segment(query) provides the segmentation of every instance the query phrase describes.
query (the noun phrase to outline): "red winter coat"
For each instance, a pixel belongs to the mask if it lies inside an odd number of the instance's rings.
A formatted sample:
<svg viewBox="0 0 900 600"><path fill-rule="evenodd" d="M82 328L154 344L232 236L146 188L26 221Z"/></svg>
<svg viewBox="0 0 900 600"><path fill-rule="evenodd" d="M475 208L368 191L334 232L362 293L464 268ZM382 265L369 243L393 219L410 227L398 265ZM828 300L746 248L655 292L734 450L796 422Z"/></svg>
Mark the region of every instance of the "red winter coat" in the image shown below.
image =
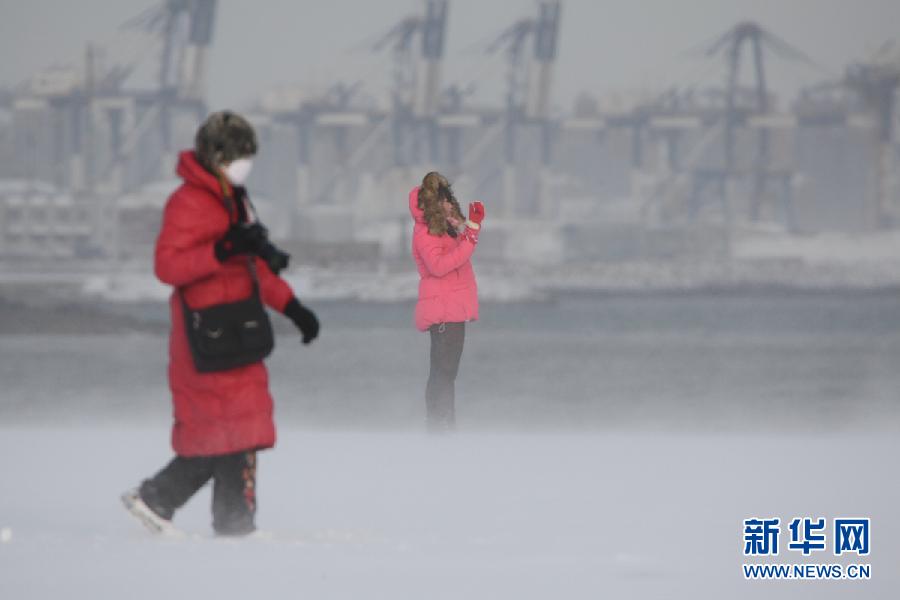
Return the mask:
<svg viewBox="0 0 900 600"><path fill-rule="evenodd" d="M198 373L195 369L186 336L179 289L183 290L188 306L198 308L245 299L252 293L252 281L245 256L239 255L220 264L214 254L214 244L230 227L230 216L224 205L219 181L198 163L191 151L180 153L177 173L185 182L168 198L155 251L155 273L161 281L176 287L170 299L171 318L169 380L174 405L173 448L178 455L189 456L220 455L244 450L272 447L275 442L272 399L268 387L268 373L262 362L216 373ZM262 299L271 308L282 312L294 293L286 282L272 273L262 260L256 258L256 266Z"/></svg>
<svg viewBox="0 0 900 600"><path fill-rule="evenodd" d="M424 211L418 208L418 187L414 187L409 194L409 208L414 221L412 252L420 277L418 300L415 311L415 326L425 332L432 324L473 321L478 320L478 304L476 279L470 259L476 245L461 236L454 238L447 234L438 236L430 234L424 216Z"/></svg>

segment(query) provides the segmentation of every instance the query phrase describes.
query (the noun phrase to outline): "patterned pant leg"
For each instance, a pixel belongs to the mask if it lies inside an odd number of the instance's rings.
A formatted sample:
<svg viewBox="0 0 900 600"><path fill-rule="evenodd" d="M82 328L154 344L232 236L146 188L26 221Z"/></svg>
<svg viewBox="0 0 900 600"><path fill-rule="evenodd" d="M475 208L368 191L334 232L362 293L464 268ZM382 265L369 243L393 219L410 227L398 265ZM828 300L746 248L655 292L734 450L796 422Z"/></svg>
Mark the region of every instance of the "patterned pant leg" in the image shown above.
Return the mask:
<svg viewBox="0 0 900 600"><path fill-rule="evenodd" d="M256 510L256 465L257 455L255 451L244 451L216 457L213 467L214 482L212 507L213 517L213 527L216 532L223 535L244 535L255 531L254 519Z"/></svg>

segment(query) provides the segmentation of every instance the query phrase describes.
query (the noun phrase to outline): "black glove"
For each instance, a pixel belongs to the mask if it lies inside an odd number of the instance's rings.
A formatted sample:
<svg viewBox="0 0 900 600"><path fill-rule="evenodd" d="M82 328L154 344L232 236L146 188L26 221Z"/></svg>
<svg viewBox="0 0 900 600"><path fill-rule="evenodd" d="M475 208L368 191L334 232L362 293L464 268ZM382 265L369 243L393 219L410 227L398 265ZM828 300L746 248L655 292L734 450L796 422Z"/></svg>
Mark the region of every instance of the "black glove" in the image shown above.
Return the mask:
<svg viewBox="0 0 900 600"><path fill-rule="evenodd" d="M308 344L314 340L318 335L320 327L318 319L312 311L304 306L294 297L289 301L284 310L284 314L293 321L296 327L302 332L302 344Z"/></svg>
<svg viewBox="0 0 900 600"><path fill-rule="evenodd" d="M215 243L215 254L218 261L223 262L233 256L240 254L256 254L265 246L268 239L268 233L266 228L258 222L246 224L234 224L230 227L222 238Z"/></svg>

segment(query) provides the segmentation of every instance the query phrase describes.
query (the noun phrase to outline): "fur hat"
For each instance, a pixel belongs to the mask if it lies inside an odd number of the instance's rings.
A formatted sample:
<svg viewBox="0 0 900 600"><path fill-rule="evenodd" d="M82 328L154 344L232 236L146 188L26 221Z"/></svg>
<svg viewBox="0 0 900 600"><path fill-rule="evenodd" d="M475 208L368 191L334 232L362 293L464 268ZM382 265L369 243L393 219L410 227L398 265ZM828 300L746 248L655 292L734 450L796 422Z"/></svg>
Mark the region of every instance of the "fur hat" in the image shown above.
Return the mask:
<svg viewBox="0 0 900 600"><path fill-rule="evenodd" d="M237 159L253 155L257 152L257 141L255 132L249 122L238 114L228 111L220 111L210 115L198 130L195 139L195 154L198 161L209 171L215 172L216 168Z"/></svg>

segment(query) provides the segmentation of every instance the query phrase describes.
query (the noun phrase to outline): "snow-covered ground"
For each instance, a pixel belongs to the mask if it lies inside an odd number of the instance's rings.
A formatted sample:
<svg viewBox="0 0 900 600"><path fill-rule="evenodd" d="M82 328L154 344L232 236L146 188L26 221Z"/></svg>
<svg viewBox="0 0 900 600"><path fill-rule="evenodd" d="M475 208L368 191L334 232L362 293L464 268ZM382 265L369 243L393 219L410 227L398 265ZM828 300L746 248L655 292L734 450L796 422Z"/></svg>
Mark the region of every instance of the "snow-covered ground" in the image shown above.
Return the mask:
<svg viewBox="0 0 900 600"><path fill-rule="evenodd" d="M900 581L896 567L900 556L896 458L900 445L895 435L835 434L812 436L777 435L561 434L468 433L433 437L415 433L328 433L282 428L278 448L260 456L258 538L235 541L210 536L209 493L205 488L174 520L190 537L176 541L152 538L120 507L117 495L168 460L165 426L0 428L0 451L5 458L0 500L0 525L8 534L0 546L0 598L46 598L346 598L351 599L574 598L895 598ZM873 532L870 581L754 582L742 578L742 519L752 516L871 516ZM828 553L806 559L784 550L776 562L847 562Z"/></svg>
<svg viewBox="0 0 900 600"><path fill-rule="evenodd" d="M166 380L167 316L163 304L114 306L147 328L102 329L107 312L83 312L65 304L42 307L39 294L0 307L0 337L0 456L0 599L116 598L182 598L589 599L896 598L900 557L900 485L897 480L900 372L900 302L892 291L816 293L715 293L611 296L575 294L537 303L483 303L482 321L468 327L457 392L460 433L437 437L421 434L428 337L411 328L411 303L311 303L323 321L322 337L305 348L290 325L276 316L278 347L268 361L279 429L278 447L260 456L259 489L261 536L239 541L212 538L207 489L175 517L189 538L179 541L152 539L120 506L118 496L169 460L170 403ZM872 517L871 581L753 582L742 578L743 520L757 515L782 518L782 555L756 563L844 563L829 550L806 559L786 549L786 522L793 517Z"/></svg>

